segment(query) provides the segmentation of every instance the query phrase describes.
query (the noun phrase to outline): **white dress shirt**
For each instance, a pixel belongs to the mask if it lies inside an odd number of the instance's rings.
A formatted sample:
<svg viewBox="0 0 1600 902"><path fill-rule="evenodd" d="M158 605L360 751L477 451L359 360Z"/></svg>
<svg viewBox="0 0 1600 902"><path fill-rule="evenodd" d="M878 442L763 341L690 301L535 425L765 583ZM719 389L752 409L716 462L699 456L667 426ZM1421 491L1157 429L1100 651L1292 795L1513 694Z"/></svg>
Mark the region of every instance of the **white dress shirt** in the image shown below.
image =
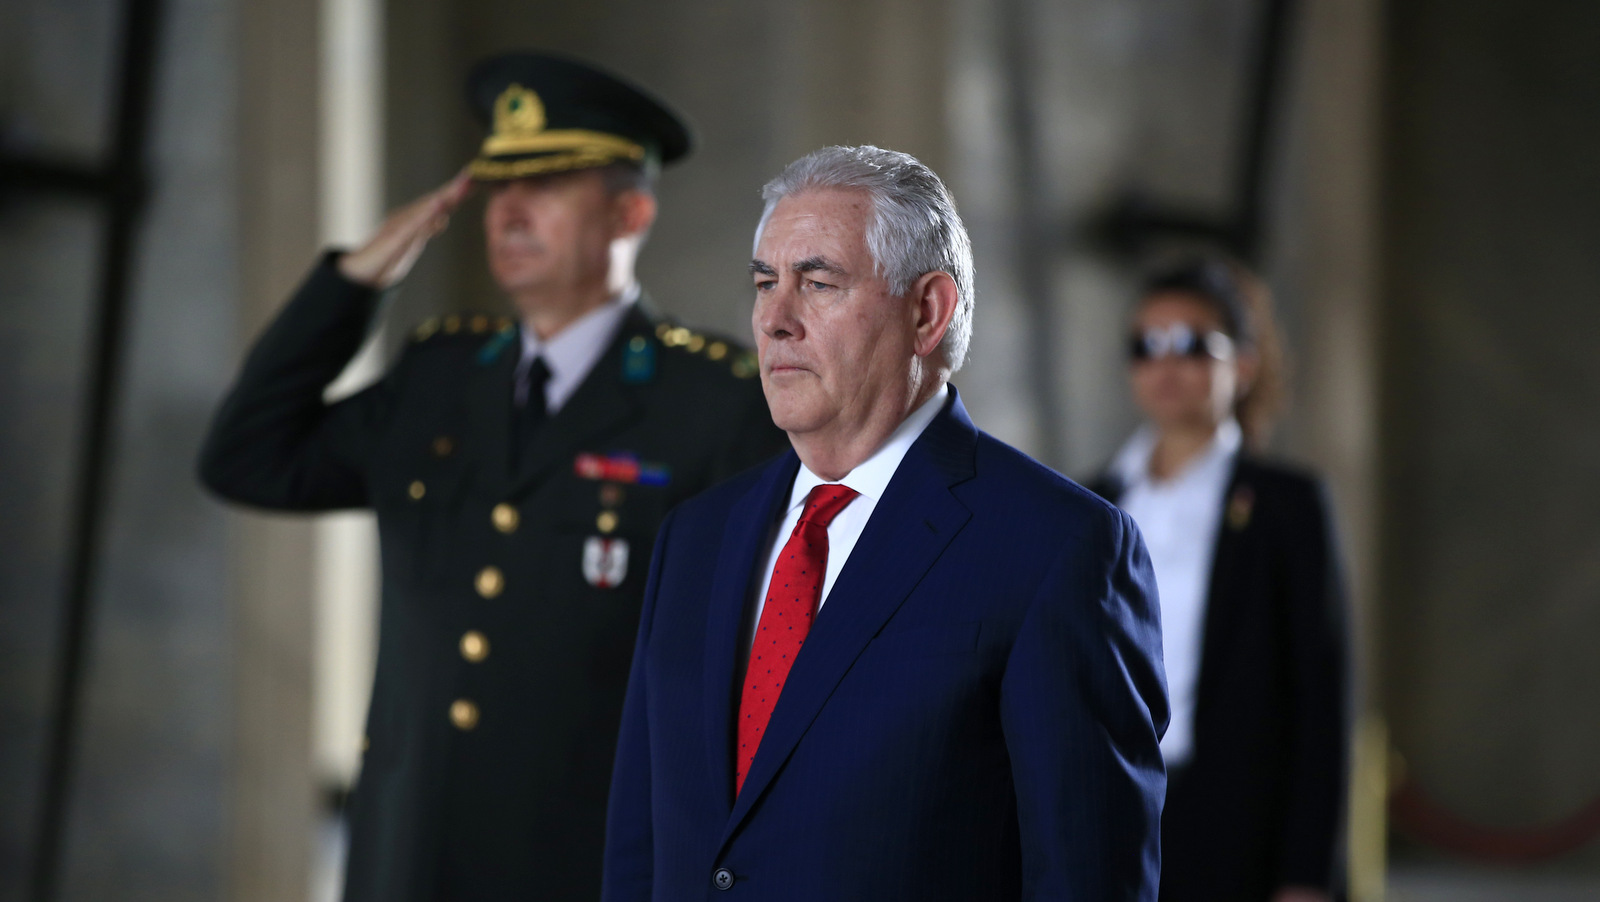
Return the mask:
<svg viewBox="0 0 1600 902"><path fill-rule="evenodd" d="M1160 599L1165 667L1170 697L1171 721L1160 747L1169 767L1188 762L1193 750L1193 727L1210 578L1218 533L1224 514L1224 498L1242 439L1241 428L1232 418L1219 426L1210 444L1174 476L1160 482L1151 478L1148 465L1157 440L1154 430L1147 426L1136 432L1116 457L1112 468L1124 488L1119 504L1137 523L1150 554Z"/></svg>
<svg viewBox="0 0 1600 902"><path fill-rule="evenodd" d="M564 406L608 347L625 315L640 295L639 285L635 282L629 289L607 301L604 305L584 315L547 340L540 339L526 324L521 328L522 352L515 374L515 401L519 407L526 402L527 374L535 358L542 358L550 374L544 386L547 415L553 416Z"/></svg>
<svg viewBox="0 0 1600 902"><path fill-rule="evenodd" d="M906 453L943 407L949 393L948 386L942 386L937 394L913 411L874 453L837 482L860 493L833 520L827 528L829 548L818 611L826 600L832 587ZM806 497L815 486L831 482L816 475L802 463L794 480L785 514L773 532L761 582L754 598L754 609L746 639L746 648L752 642L775 566L783 548L799 520Z"/></svg>

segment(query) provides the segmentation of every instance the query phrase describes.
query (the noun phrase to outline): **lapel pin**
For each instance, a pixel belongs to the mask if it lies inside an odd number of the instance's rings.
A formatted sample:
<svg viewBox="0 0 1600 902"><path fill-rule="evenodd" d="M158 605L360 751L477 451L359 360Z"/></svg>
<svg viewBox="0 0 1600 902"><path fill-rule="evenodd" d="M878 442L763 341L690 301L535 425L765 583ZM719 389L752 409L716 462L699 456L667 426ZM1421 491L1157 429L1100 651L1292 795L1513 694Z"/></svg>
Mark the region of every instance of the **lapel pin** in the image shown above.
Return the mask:
<svg viewBox="0 0 1600 902"><path fill-rule="evenodd" d="M1227 509L1227 520L1230 528L1236 531L1242 530L1249 524L1252 514L1255 497L1252 489L1247 486L1239 486L1231 495Z"/></svg>

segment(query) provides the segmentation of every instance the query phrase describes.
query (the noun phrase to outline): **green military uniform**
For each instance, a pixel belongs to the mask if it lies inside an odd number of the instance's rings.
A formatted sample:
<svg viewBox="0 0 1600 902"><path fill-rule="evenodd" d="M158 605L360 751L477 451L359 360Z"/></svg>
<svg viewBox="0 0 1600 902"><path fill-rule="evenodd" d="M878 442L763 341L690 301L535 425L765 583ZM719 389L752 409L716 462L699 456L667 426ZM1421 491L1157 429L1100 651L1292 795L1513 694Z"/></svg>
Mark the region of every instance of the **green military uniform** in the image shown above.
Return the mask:
<svg viewBox="0 0 1600 902"><path fill-rule="evenodd" d="M346 400L326 405L322 393L357 351L376 313L379 293L343 279L330 253L258 341L214 422L200 459L204 483L225 498L273 510L376 509L380 535L383 590L378 660L361 775L351 801L346 897L351 902L598 898L609 775L641 599L656 530L673 504L784 448L784 436L772 426L749 351L659 319L642 300L626 313L605 351L570 398L520 446L513 392L522 342L512 322L483 315L451 316L424 324L383 381Z"/></svg>

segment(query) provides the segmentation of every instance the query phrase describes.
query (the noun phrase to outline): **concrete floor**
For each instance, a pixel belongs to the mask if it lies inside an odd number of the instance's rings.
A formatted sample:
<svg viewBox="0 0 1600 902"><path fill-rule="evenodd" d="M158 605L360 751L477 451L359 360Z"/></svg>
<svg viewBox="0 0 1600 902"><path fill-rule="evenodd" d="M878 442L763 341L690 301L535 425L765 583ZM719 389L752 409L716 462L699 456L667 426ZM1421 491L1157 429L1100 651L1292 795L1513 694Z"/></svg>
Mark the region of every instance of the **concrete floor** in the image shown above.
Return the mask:
<svg viewBox="0 0 1600 902"><path fill-rule="evenodd" d="M1600 902L1600 878L1559 877L1500 871L1479 871L1461 866L1429 866L1425 867L1400 867L1390 870L1387 902Z"/></svg>

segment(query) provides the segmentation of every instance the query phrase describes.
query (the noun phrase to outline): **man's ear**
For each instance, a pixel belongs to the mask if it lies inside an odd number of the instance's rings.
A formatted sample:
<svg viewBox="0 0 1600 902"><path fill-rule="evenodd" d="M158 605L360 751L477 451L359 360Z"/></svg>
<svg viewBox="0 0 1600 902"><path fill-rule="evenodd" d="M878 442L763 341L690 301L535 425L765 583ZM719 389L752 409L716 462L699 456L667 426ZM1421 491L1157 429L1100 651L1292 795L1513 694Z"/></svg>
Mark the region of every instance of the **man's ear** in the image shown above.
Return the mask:
<svg viewBox="0 0 1600 902"><path fill-rule="evenodd" d="M651 227L657 214L657 201L653 194L644 191L626 190L619 193L613 200L614 222L614 239L628 238L642 234Z"/></svg>
<svg viewBox="0 0 1600 902"><path fill-rule="evenodd" d="M914 351L918 357L926 357L933 354L943 339L959 303L959 292L954 280L947 272L935 271L923 275L914 281L909 293L915 305L915 328Z"/></svg>

